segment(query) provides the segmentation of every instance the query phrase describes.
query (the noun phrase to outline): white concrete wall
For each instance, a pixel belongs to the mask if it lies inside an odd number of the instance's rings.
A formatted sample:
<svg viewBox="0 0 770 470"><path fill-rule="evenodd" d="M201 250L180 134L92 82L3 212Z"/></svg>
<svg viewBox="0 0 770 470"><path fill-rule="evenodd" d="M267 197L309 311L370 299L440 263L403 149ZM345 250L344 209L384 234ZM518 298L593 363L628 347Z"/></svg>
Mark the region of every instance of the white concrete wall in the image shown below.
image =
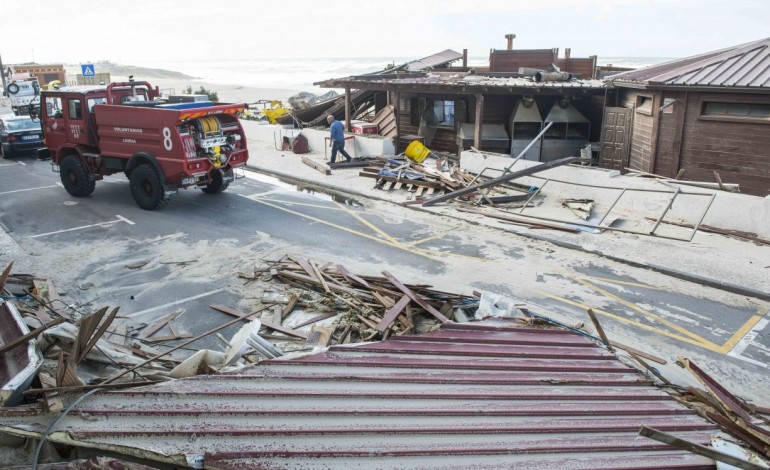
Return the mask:
<svg viewBox="0 0 770 470"><path fill-rule="evenodd" d="M544 171L529 177L517 178L515 182L521 184L543 186L545 179L551 179L543 188L541 194L553 199L576 198L594 199L596 212L600 214L607 210L620 194L620 190L607 188L628 188L661 190L673 192L677 186L682 189L666 216L666 220L680 220L692 224L697 223L711 196L688 195L688 193L700 193L717 194L703 223L724 229L752 232L764 238L770 238L770 196L762 197L717 191L689 186L668 184L645 178L622 176L616 171L590 167L563 166ZM612 212L634 218L659 217L673 194L627 191ZM513 162L512 157L500 156L466 151L461 154L461 168L476 174L486 166L489 170L483 175L493 177L500 176L502 170ZM540 164L532 161L518 160L511 172ZM555 180L567 182L600 186L605 188L587 187L555 182Z"/></svg>
<svg viewBox="0 0 770 470"><path fill-rule="evenodd" d="M272 144L274 143L279 147L283 137L287 135L290 139L301 133L306 137L311 151L320 153L324 152L324 146L328 147L329 143L325 138L329 136L328 130L312 129L286 129L279 125L262 124L256 121L240 120L248 139L256 140ZM346 136L354 136L353 140L346 140L346 150L353 156L360 157L382 155L395 155L395 147L392 139L379 136L365 136L346 132ZM351 151L355 147L355 154Z"/></svg>

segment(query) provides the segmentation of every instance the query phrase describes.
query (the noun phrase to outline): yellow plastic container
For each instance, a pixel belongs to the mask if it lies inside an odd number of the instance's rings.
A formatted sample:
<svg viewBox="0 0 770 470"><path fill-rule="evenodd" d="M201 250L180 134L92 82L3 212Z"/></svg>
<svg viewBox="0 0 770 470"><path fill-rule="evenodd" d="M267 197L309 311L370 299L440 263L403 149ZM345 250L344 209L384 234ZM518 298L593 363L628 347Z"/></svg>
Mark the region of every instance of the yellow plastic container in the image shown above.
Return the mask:
<svg viewBox="0 0 770 470"><path fill-rule="evenodd" d="M405 155L413 161L417 163L423 162L432 152L420 142L418 140L414 140L409 144L405 150Z"/></svg>

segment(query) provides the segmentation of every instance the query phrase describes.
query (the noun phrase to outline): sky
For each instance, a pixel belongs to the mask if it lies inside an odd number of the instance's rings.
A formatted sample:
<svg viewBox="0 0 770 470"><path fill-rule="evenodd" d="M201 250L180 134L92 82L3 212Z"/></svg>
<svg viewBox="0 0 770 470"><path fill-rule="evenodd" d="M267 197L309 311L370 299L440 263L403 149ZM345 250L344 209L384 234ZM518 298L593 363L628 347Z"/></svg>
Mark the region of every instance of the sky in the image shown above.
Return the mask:
<svg viewBox="0 0 770 470"><path fill-rule="evenodd" d="M422 0L358 1L172 0L132 0L128 2L81 0L36 0L18 3L0 15L0 56L5 64L30 62L79 64L107 60L122 64L160 66L178 61L342 57L423 57L445 49L468 50L470 57L487 56L490 49L505 49L505 34L515 33L514 48L571 48L573 58L594 55L601 57L654 57L679 58L770 37L770 0Z"/></svg>

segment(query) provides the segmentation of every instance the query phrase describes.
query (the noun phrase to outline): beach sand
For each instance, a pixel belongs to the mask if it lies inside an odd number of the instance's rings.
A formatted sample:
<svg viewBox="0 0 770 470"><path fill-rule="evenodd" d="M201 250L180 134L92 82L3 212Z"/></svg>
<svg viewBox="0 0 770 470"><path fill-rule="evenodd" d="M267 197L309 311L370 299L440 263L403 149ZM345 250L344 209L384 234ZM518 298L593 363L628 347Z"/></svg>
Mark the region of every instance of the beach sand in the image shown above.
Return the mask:
<svg viewBox="0 0 770 470"><path fill-rule="evenodd" d="M234 84L222 84L206 82L198 79L170 78L155 77L151 76L134 76L135 81L146 81L154 86L158 86L163 94L182 94L190 85L195 90L202 86L209 90L216 91L221 102L230 103L252 103L262 100L281 100L284 104L288 104L288 98L301 92L303 90L253 87ZM65 69L69 80L74 80L75 76L81 72L79 66L67 65ZM111 74L111 82L128 81L128 77L123 75ZM321 94L327 91L319 88L312 93Z"/></svg>
<svg viewBox="0 0 770 470"><path fill-rule="evenodd" d="M234 84L220 84L208 83L193 79L189 80L179 79L155 78L148 78L147 81L153 85L158 86L163 94L182 94L188 86L192 86L194 92L201 86L212 91L216 91L221 102L232 103L253 103L259 100L281 100L284 104L288 104L288 98L299 93L301 90L262 88L245 86ZM127 81L127 77L112 76L112 81ZM315 93L320 94L328 90L318 89Z"/></svg>

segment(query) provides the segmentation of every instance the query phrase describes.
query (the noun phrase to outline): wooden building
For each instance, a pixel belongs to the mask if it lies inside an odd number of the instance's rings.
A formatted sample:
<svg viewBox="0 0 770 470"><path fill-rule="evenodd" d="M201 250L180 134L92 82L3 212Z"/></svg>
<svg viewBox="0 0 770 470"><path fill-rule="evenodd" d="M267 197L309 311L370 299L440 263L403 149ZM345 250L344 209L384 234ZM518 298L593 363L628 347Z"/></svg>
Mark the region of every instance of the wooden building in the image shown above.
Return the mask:
<svg viewBox="0 0 770 470"><path fill-rule="evenodd" d="M64 84L66 81L66 73L63 65L59 64L23 64L19 65L12 65L11 67L15 73L28 73L32 76L37 78L40 85L45 86L52 82L57 81Z"/></svg>
<svg viewBox="0 0 770 470"><path fill-rule="evenodd" d="M638 170L674 178L681 171L684 179L716 182L718 177L725 183L738 183L743 193L765 196L770 194L770 37L758 41L624 73L610 77L608 84L615 88L609 93L603 126L601 165L608 168Z"/></svg>
<svg viewBox="0 0 770 470"><path fill-rule="evenodd" d="M457 154L470 147L502 153L517 153L548 124L549 115L555 121L544 135L540 146L534 151L529 151L525 158L543 161L575 155L589 143L599 141L602 110L605 89L603 81L592 79L596 57L585 59L558 58L558 50L550 49L545 51L512 50L509 37L509 49L490 51L490 66L470 68L466 64L467 52L459 53L450 50L377 73L326 80L315 84L323 88L345 88L346 102L344 117L350 126L350 120L362 115L363 110L354 106L350 99L352 90L369 90L375 93L373 114L392 108L395 116L398 140L397 147L401 152L414 138L420 140L431 149ZM560 68L557 64L578 67L580 71ZM451 63L463 59L463 66L455 67ZM525 115L529 121L517 122L518 117ZM525 107L538 112L519 112ZM536 78L534 71L545 72ZM580 80L576 76L588 76Z"/></svg>

